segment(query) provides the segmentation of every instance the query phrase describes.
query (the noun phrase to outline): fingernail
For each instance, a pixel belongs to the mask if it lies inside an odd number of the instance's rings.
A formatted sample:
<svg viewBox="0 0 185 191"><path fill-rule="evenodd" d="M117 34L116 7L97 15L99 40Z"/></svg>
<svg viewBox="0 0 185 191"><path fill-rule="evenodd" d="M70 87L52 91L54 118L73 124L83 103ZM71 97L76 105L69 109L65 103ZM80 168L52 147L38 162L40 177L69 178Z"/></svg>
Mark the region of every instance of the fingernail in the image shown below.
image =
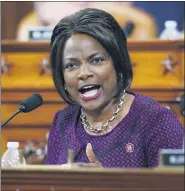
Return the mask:
<svg viewBox="0 0 185 191"><path fill-rule="evenodd" d="M92 146L91 143L88 143L87 146Z"/></svg>
<svg viewBox="0 0 185 191"><path fill-rule="evenodd" d="M88 143L87 146L90 150L91 147L92 150L92 146L91 143Z"/></svg>

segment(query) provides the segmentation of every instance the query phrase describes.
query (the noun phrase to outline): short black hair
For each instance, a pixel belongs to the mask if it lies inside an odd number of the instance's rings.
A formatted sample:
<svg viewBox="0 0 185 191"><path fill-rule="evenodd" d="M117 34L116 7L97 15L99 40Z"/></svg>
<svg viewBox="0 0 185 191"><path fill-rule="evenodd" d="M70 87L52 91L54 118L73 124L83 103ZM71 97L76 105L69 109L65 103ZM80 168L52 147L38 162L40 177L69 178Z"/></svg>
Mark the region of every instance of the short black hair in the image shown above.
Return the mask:
<svg viewBox="0 0 185 191"><path fill-rule="evenodd" d="M116 96L118 97L122 92L130 87L132 81L133 75L130 59L127 47L127 40L125 35L122 29L118 23L111 14L101 10L92 8L88 8L79 11L69 16L63 18L55 27L52 34L51 41L51 50L50 54L51 58L51 62L52 74L55 86L57 90L60 95L69 105L74 103L71 99L68 93L65 89L65 83L62 68L62 53L66 42L72 35L79 34L85 34L90 36L98 41L106 50L111 57L113 61L115 70L117 75L117 88L118 92Z"/></svg>

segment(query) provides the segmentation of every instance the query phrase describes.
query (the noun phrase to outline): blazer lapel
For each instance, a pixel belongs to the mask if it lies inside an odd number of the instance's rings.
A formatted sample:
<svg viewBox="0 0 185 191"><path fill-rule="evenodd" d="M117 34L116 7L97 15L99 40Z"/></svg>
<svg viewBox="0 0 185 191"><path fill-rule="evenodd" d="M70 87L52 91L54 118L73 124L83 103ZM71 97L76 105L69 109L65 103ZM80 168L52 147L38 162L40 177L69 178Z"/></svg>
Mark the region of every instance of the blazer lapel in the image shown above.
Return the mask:
<svg viewBox="0 0 185 191"><path fill-rule="evenodd" d="M71 149L73 151L74 159L76 158L83 148L83 145L81 144L79 139L77 137L75 131L75 129L78 124L79 117L80 111L80 107L78 106L70 106L68 110L67 108L65 113L64 111L64 132L63 130L64 134L65 140L67 152L68 154L68 149ZM71 107L73 108L70 108Z"/></svg>

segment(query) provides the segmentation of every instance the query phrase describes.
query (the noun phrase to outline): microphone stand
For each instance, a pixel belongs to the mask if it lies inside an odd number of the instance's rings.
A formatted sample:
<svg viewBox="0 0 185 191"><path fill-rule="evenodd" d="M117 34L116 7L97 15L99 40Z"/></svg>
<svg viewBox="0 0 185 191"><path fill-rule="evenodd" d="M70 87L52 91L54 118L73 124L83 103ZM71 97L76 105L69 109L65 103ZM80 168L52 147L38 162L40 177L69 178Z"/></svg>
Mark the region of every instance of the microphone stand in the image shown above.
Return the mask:
<svg viewBox="0 0 185 191"><path fill-rule="evenodd" d="M1 128L5 126L8 122L18 114L22 112L23 110L24 108L25 110L25 106L23 105L21 105L19 109L11 116L10 117L9 119L2 124L1 123Z"/></svg>

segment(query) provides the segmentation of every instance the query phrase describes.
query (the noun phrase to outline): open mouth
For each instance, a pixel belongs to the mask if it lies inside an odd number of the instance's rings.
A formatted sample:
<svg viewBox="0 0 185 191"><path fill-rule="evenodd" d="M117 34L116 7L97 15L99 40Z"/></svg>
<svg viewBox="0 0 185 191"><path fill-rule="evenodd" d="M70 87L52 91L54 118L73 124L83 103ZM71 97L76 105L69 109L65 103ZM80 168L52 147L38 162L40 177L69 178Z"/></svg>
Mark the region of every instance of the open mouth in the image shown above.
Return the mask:
<svg viewBox="0 0 185 191"><path fill-rule="evenodd" d="M89 101L97 98L100 94L101 87L100 85L96 85L92 84L94 85L86 85L82 86L79 90L81 98L86 101Z"/></svg>

